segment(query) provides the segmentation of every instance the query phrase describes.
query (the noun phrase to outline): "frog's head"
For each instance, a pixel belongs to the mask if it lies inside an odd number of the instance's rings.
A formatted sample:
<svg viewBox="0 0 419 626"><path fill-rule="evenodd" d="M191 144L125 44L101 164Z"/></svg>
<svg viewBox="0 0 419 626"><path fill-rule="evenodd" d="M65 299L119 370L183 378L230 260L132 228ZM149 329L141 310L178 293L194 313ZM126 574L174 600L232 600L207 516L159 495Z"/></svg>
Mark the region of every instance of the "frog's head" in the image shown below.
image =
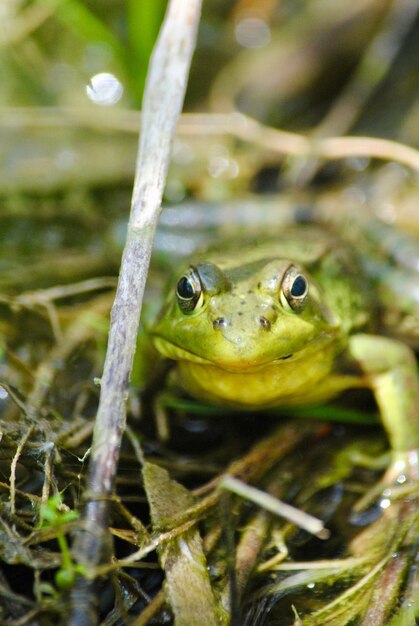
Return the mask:
<svg viewBox="0 0 419 626"><path fill-rule="evenodd" d="M227 267L217 263L204 262L191 266L179 276L176 286L170 294L157 321L151 329L156 347L166 357L176 360L185 360L211 364L227 370L245 370L271 363L296 358L323 346L335 337L338 326L338 322L323 300L320 292L313 279L304 268L284 259L264 259L253 262Z"/></svg>

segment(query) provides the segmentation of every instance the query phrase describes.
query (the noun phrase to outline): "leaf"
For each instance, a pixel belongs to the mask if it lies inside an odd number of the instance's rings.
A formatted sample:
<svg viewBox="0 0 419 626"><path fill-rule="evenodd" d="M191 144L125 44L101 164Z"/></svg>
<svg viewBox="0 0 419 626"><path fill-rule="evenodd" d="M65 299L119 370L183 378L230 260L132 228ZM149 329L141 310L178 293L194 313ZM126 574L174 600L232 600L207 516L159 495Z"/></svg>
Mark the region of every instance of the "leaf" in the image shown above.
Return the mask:
<svg viewBox="0 0 419 626"><path fill-rule="evenodd" d="M162 22L167 4L166 0L151 0L140 2L137 0L128 0L127 5L127 14L128 34L130 54L131 66L135 68L135 75L132 80L137 96L141 98L146 78L148 62Z"/></svg>
<svg viewBox="0 0 419 626"><path fill-rule="evenodd" d="M200 535L197 529L192 528L170 542L158 548L159 560L166 574L167 594L174 613L176 626L196 626L198 615L200 626L219 626L223 621L223 616L212 591ZM150 507L153 527L161 531L166 530L171 518L177 516L194 503L192 496L183 486L171 479L167 471L154 464L146 462L143 468L143 479Z"/></svg>

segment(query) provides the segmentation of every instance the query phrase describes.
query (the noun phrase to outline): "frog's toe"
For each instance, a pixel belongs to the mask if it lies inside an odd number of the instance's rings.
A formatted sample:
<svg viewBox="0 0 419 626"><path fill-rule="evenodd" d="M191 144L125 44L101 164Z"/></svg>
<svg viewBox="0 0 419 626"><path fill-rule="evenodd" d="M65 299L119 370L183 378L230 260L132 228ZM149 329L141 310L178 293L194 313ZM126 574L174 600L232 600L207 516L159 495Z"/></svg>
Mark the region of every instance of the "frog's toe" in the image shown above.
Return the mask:
<svg viewBox="0 0 419 626"><path fill-rule="evenodd" d="M353 508L354 513L357 514L364 512L368 509L383 510L389 507L392 501L399 498L414 494L419 492L419 449L413 449L408 451L397 451L392 452L390 464L384 475L379 482L370 489L361 499L357 501Z"/></svg>
<svg viewBox="0 0 419 626"><path fill-rule="evenodd" d="M390 452L387 451L381 454L377 455L363 452L358 450L354 450L350 455L350 460L353 466L361 467L366 469L379 471L380 470L384 471L389 465L390 461Z"/></svg>
<svg viewBox="0 0 419 626"><path fill-rule="evenodd" d="M387 484L390 489L393 487L400 490L403 486L408 487L417 488L419 483L419 448L405 451L396 451L392 452L390 465L383 477L383 481Z"/></svg>

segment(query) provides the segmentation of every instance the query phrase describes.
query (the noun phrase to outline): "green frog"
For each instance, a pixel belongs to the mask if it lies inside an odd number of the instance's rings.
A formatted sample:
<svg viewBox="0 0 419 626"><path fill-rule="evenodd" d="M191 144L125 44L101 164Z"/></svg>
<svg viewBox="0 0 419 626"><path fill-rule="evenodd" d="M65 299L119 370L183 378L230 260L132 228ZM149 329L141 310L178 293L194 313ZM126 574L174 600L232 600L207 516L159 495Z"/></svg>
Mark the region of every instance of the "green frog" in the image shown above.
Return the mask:
<svg viewBox="0 0 419 626"><path fill-rule="evenodd" d="M161 355L175 362L177 383L191 396L210 402L247 410L278 406L285 407L321 404L348 389L366 387L374 394L392 451L392 459L384 480L385 486L418 480L419 436L419 382L414 352L405 342L391 337L382 326L376 286L359 263L354 247L345 243L326 227L307 224L284 226L278 236L256 240L223 242L217 247L198 254L181 270L151 331L154 344Z"/></svg>

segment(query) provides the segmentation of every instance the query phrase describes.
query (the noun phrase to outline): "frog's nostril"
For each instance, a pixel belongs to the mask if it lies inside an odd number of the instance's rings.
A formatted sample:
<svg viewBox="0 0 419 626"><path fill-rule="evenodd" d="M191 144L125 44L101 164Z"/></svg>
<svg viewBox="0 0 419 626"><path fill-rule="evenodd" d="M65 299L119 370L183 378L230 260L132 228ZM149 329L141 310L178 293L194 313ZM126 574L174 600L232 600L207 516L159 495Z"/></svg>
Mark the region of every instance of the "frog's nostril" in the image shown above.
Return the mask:
<svg viewBox="0 0 419 626"><path fill-rule="evenodd" d="M227 326L227 322L224 317L217 317L213 322L213 327L215 330L219 330L224 328Z"/></svg>
<svg viewBox="0 0 419 626"><path fill-rule="evenodd" d="M264 316L260 316L258 321L262 329L266 330L270 330L271 326L271 324L269 320L265 317Z"/></svg>

